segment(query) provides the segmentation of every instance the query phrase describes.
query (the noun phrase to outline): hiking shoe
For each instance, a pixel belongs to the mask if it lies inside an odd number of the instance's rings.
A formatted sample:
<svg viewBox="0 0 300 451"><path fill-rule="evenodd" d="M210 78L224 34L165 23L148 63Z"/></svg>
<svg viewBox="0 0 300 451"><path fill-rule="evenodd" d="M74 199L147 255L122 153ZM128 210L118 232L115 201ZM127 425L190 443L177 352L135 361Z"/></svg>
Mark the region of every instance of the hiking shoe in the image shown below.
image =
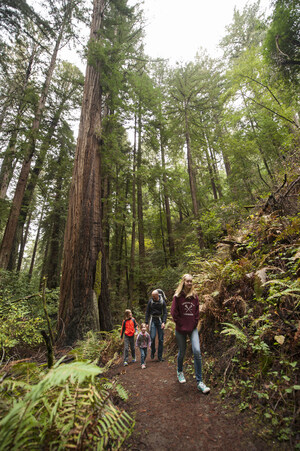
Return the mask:
<svg viewBox="0 0 300 451"><path fill-rule="evenodd" d="M146 367L145 363L144 365L143 363L141 366L142 369L145 369Z"/></svg>
<svg viewBox="0 0 300 451"><path fill-rule="evenodd" d="M128 362L126 360L124 363L124 366L128 366Z"/></svg>
<svg viewBox="0 0 300 451"><path fill-rule="evenodd" d="M210 388L206 386L203 382L199 382L197 385L198 390L205 394L210 392Z"/></svg>
<svg viewBox="0 0 300 451"><path fill-rule="evenodd" d="M135 363L136 361L136 359L132 359L132 363Z"/></svg>
<svg viewBox="0 0 300 451"><path fill-rule="evenodd" d="M164 362L166 360L163 358L159 358L158 361L160 362Z"/></svg>
<svg viewBox="0 0 300 451"><path fill-rule="evenodd" d="M185 383L186 381L185 377L184 376L183 372L178 372L177 370L177 374L178 380L180 383Z"/></svg>

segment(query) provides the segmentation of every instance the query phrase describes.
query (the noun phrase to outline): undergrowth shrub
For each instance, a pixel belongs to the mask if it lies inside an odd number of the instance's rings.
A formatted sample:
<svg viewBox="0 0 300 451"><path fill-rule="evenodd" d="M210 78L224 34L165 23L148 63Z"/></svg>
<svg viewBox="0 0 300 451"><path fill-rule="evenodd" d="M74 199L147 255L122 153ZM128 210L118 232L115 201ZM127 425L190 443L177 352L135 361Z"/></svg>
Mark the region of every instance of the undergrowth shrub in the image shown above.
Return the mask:
<svg viewBox="0 0 300 451"><path fill-rule="evenodd" d="M300 323L300 296L299 273L300 264L299 243L300 232L299 225L299 216L292 218L283 218L276 215L252 217L248 229L244 226L243 235L236 233L239 239L224 259L215 258L199 262L199 275L195 277L201 297L201 322L200 335L204 351L209 349L210 355L209 359L204 359L204 374L209 385L218 382L221 395L225 400L235 398L240 410L248 410L257 415L257 419L261 424L259 431L264 438L275 437L279 440L294 443L299 409L299 392L300 388L298 359L299 355ZM238 312L237 305L244 306Z"/></svg>
<svg viewBox="0 0 300 451"><path fill-rule="evenodd" d="M74 356L76 360L85 361L87 360L100 365L105 365L107 368L108 362L111 362L123 353L123 344L120 338L120 327L116 327L111 331L103 331L99 332L89 331L86 335L83 340L79 340L76 344L75 348L68 353L73 356Z"/></svg>
<svg viewBox="0 0 300 451"><path fill-rule="evenodd" d="M100 376L106 370L90 363L76 361L69 364L58 362L47 374L40 373L41 379L34 386L12 378L7 379L1 389L3 398L3 392L15 395L25 393L23 397L13 404L11 408L0 422L0 441L2 450L33 449L65 449L69 448L84 449L119 449L126 438L131 434L134 424L132 418L124 411L116 407L111 400L112 395L127 399L127 393L121 386Z"/></svg>
<svg viewBox="0 0 300 451"><path fill-rule="evenodd" d="M4 295L1 292L0 299L0 333L1 359L7 358L15 352L18 347L30 346L33 347L39 344L43 341L40 331L48 328L43 307L42 293L36 293L18 298L6 289ZM58 298L58 290L46 291L47 310L51 321L51 328L54 330L55 326L57 312Z"/></svg>

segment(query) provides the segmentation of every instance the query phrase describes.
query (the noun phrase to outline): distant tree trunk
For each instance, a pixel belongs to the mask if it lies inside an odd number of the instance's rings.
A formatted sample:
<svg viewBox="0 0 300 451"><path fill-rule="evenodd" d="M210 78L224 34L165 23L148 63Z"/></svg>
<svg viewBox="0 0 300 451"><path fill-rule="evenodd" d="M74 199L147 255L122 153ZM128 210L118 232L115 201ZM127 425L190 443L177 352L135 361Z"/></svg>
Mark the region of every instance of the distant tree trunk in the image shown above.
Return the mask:
<svg viewBox="0 0 300 451"><path fill-rule="evenodd" d="M271 180L274 181L274 177L270 169L264 154L263 150L261 146L258 138L257 135L251 114L249 112L248 116L255 139L260 153L264 164L268 174ZM246 99L243 92L241 90L242 97L246 108L247 110L247 104Z"/></svg>
<svg viewBox="0 0 300 451"><path fill-rule="evenodd" d="M35 166L31 171L31 175L29 179L25 190L18 220L17 231L14 238L13 249L17 249L19 246L19 242L23 234L23 230L26 219L34 194L35 189L41 172L44 166L46 155L51 143L51 140L53 136L63 109L63 107L67 99L65 98L62 102L51 121L48 131L42 143L40 151L36 159ZM15 263L11 256L10 263L8 269L14 269Z"/></svg>
<svg viewBox="0 0 300 451"><path fill-rule="evenodd" d="M127 303L127 307L131 309L132 305L133 296L134 290L134 282L135 260L135 251L136 229L136 146L137 138L136 140L137 134L137 119L135 114L134 140L133 151L133 159L132 182L132 203L131 207L132 211L132 220L131 243L130 255L129 270L129 298Z"/></svg>
<svg viewBox="0 0 300 451"><path fill-rule="evenodd" d="M101 197L102 205L102 224L103 232L104 246L106 258L105 257L106 267L106 272L109 273L110 271L110 234L109 213L109 209L110 181L110 177L106 172L106 174L102 172L102 193Z"/></svg>
<svg viewBox="0 0 300 451"><path fill-rule="evenodd" d="M16 117L16 121L14 125L14 129L10 138L7 149L5 153L4 158L2 162L0 173L0 198L5 198L7 190L13 174L14 163L16 150L16 144L20 126L23 112L26 105L26 101L24 99L26 90L31 73L33 64L34 58L36 54L37 44L34 44L33 50L29 59L23 83L21 97L17 111Z"/></svg>
<svg viewBox="0 0 300 451"><path fill-rule="evenodd" d="M105 255L103 231L101 222L102 218L101 205L101 166L100 153L101 139L99 135L101 128L101 97L100 76L101 68L99 63L87 66L79 131L69 202L69 208L65 234L60 299L58 325L58 342L69 346L82 337L89 330L108 330L112 328ZM106 0L94 0L90 39L92 41L97 39Z"/></svg>
<svg viewBox="0 0 300 451"><path fill-rule="evenodd" d="M44 211L44 207L43 206L39 221L38 229L37 232L34 246L32 255L30 267L28 275L29 277L29 281L31 280L33 272L34 264L36 256L39 239L41 228L41 224L43 216Z"/></svg>
<svg viewBox="0 0 300 451"><path fill-rule="evenodd" d="M206 147L205 148L205 153L207 162L211 185L213 193L214 199L217 200L218 198L217 190L212 167L210 157Z"/></svg>
<svg viewBox="0 0 300 451"><path fill-rule="evenodd" d="M126 209L124 205L122 209L123 210L122 217L122 223L120 232L120 236L118 242L117 264L116 267L116 289L117 293L119 293L120 287L122 268L123 254L123 245L124 241L126 242L125 228L126 216ZM129 187L129 180L127 177L126 181L125 192L125 204L127 204L127 200Z"/></svg>
<svg viewBox="0 0 300 451"><path fill-rule="evenodd" d="M197 230L198 241L200 249L203 249L205 246L204 238L202 228L199 222L199 209L197 197L196 181L194 167L192 158L190 138L187 112L185 109L185 134L187 150L188 171L189 177L191 195L192 199L193 211L195 217L198 221Z"/></svg>
<svg viewBox="0 0 300 451"><path fill-rule="evenodd" d="M226 153L223 150L221 151L223 160L226 173L227 178L229 177L232 171L231 170L231 166L230 161Z"/></svg>
<svg viewBox="0 0 300 451"><path fill-rule="evenodd" d="M20 271L21 269L22 262L25 248L29 231L29 229L31 221L32 212L30 212L28 216L26 226L24 234L23 232L21 238L19 254L18 258L17 271Z"/></svg>
<svg viewBox="0 0 300 451"><path fill-rule="evenodd" d="M164 254L164 259L165 267L169 266L168 265L168 259L166 247L165 240L164 231L163 216L162 209L161 194L159 197L159 207L160 225L161 230L162 246Z"/></svg>
<svg viewBox="0 0 300 451"><path fill-rule="evenodd" d="M225 144L223 139L224 132L226 134L224 135L228 135L228 130L227 132L226 126L223 134L222 132L220 132L221 150L222 156L224 163L226 174L226 175L228 179L232 171L231 168L231 164L226 150L224 150Z"/></svg>
<svg viewBox="0 0 300 451"><path fill-rule="evenodd" d="M45 275L47 271L47 267L49 250L50 247L51 233L48 238L47 236L46 242L44 246L44 254L42 268L40 274L40 281L39 286L40 290L42 289L43 285L45 282ZM52 225L51 228L52 230Z"/></svg>
<svg viewBox="0 0 300 451"><path fill-rule="evenodd" d="M42 117L44 111L49 88L56 62L57 56L61 41L71 13L71 2L69 1L63 22L59 31L58 37L53 51L50 63L42 90L37 109L34 119L29 140L27 144L24 161L21 170L15 192L12 205L0 249L0 268L7 269L10 259L17 228L18 220L29 174L32 160L36 147L36 141Z"/></svg>
<svg viewBox="0 0 300 451"><path fill-rule="evenodd" d="M60 283L61 262L62 258L63 240L63 232L65 224L65 217L62 215L60 203L61 201L61 195L62 183L61 179L57 180L55 199L54 202L54 210L52 213L52 221L51 234L49 240L48 253L47 251L46 259L43 276L45 276L48 289L53 289L59 287Z"/></svg>
<svg viewBox="0 0 300 451"><path fill-rule="evenodd" d="M138 221L138 228L139 250L139 303L141 307L144 307L146 300L147 292L145 283L143 279L144 275L145 247L144 236L143 202L142 185L142 180L140 172L142 161L142 126L141 105L141 101L139 98L138 121L138 134L137 157L137 176L136 180L137 184L137 199Z"/></svg>
<svg viewBox="0 0 300 451"><path fill-rule="evenodd" d="M173 234L172 224L171 217L170 202L168 192L168 186L166 173L165 166L165 151L164 146L162 140L162 134L160 130L160 140L161 160L163 172L163 191L165 208L166 216L167 229L168 239L168 244L170 256L171 265L174 266L175 264L175 248Z"/></svg>
<svg viewBox="0 0 300 451"><path fill-rule="evenodd" d="M216 159L216 155L214 150L210 145L208 146L211 162L212 162L212 166L214 177L216 187L219 199L223 197L222 189L220 181L220 177L219 173Z"/></svg>

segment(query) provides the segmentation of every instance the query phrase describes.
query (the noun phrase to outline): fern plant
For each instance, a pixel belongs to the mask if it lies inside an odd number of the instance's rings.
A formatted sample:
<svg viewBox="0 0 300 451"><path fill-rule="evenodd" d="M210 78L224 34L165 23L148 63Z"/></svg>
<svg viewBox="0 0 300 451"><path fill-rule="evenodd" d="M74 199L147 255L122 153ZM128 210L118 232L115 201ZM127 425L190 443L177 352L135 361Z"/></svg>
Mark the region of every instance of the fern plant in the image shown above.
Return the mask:
<svg viewBox="0 0 300 451"><path fill-rule="evenodd" d="M81 360L79 361L88 360L96 363L98 359L100 354L107 346L106 340L101 340L100 334L92 331L88 331L84 339L77 342L76 346L73 350L68 353L74 356L76 360Z"/></svg>
<svg viewBox="0 0 300 451"><path fill-rule="evenodd" d="M300 285L298 280L292 281L288 279L283 280L275 279L265 283L263 286L271 286L270 290L270 294L266 300L271 304L277 304L280 300L286 296L291 296L296 299L300 299ZM298 301L294 308L298 307L299 302Z"/></svg>
<svg viewBox="0 0 300 451"><path fill-rule="evenodd" d="M233 324L229 323L221 323L226 326L228 327L222 329L221 333L226 335L229 336L234 336L240 343L243 347L247 346L248 342L248 338L246 334L237 326Z"/></svg>
<svg viewBox="0 0 300 451"><path fill-rule="evenodd" d="M16 402L0 423L0 436L1 450L36 449L47 446L51 449L66 449L70 448L83 449L119 449L124 440L131 434L134 422L128 414L114 406L110 398L112 392L119 393L126 399L126 391L115 384L109 383L103 378L95 380L104 370L92 364L77 361L70 364L56 364L41 381L32 387L22 400Z"/></svg>

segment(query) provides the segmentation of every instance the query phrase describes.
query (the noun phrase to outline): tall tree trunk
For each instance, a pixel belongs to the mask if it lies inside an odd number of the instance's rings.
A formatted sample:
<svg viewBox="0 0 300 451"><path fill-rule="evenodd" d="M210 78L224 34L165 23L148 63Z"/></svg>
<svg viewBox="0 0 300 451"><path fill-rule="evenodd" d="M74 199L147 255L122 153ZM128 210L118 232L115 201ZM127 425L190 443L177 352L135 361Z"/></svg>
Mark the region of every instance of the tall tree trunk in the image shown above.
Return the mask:
<svg viewBox="0 0 300 451"><path fill-rule="evenodd" d="M142 181L140 170L141 169L142 155L142 126L141 105L141 101L139 98L138 119L138 134L137 157L137 199L138 221L138 229L139 251L139 305L144 308L147 297L147 291L145 283L143 279L144 275L145 250L144 231L143 206Z"/></svg>
<svg viewBox="0 0 300 451"><path fill-rule="evenodd" d="M105 174L103 173L107 171L102 171L102 193L101 197L102 205L102 224L103 232L104 246L106 258L105 257L106 266L106 270L107 274L110 273L110 231L109 216L109 212L110 206L109 208L110 200L109 202L110 190L110 177L107 173Z"/></svg>
<svg viewBox="0 0 300 451"><path fill-rule="evenodd" d="M59 342L69 345L82 338L88 330L109 330L112 326L106 268L103 231L101 221L101 168L100 153L101 139L99 135L101 128L101 107L100 64L87 65L79 132L69 202L69 208L65 234L59 311L58 326ZM96 41L106 0L94 0L93 13L90 38L91 42Z"/></svg>
<svg viewBox="0 0 300 451"><path fill-rule="evenodd" d="M16 188L12 205L0 249L0 268L7 269L11 256L12 249L23 199L28 178L30 172L31 162L35 152L36 146L36 141L42 117L44 111L49 88L56 62L59 47L67 24L69 20L72 8L72 2L69 1L54 49L52 55L51 60L43 87L34 119L29 140L27 144L24 161L21 170Z"/></svg>
<svg viewBox="0 0 300 451"><path fill-rule="evenodd" d="M231 170L231 166L230 161L227 154L223 150L221 151L223 160L226 173L226 174L227 179L230 175L232 171Z"/></svg>
<svg viewBox="0 0 300 451"><path fill-rule="evenodd" d="M24 234L23 232L21 238L19 254L18 256L17 271L20 271L21 269L24 252L28 236L29 232L30 225L31 221L32 212L30 212L28 216Z"/></svg>
<svg viewBox="0 0 300 451"><path fill-rule="evenodd" d="M205 146L205 153L207 162L211 185L213 193L214 199L217 200L218 198L217 190L212 167L211 160L207 149Z"/></svg>
<svg viewBox="0 0 300 451"><path fill-rule="evenodd" d="M46 260L44 268L44 272L43 276L46 276L47 286L49 289L53 289L59 287L60 283L61 262L62 258L63 240L63 233L65 225L65 218L62 213L60 204L61 200L62 180L58 178L56 186L56 193L54 203L54 210L52 213L52 221L51 234L49 242L48 251L46 256Z"/></svg>
<svg viewBox="0 0 300 451"><path fill-rule="evenodd" d="M165 167L165 151L164 146L162 140L162 134L160 129L160 140L161 160L163 172L163 191L164 201L166 216L167 229L168 239L168 243L171 265L174 266L175 264L175 248L173 234L172 223L171 219L170 202L168 192L168 185L166 172Z"/></svg>
<svg viewBox="0 0 300 451"><path fill-rule="evenodd" d="M25 98L26 89L28 84L32 69L32 67L37 48L37 44L35 43L30 57L28 63L23 83L21 96L19 105L17 109L16 120L12 134L9 141L8 146L3 159L0 172L0 198L5 198L7 190L13 174L16 146L17 139L21 122L22 115L26 105Z"/></svg>
<svg viewBox="0 0 300 451"><path fill-rule="evenodd" d="M64 99L58 109L55 113L47 133L42 143L41 148L36 160L34 168L31 171L31 175L29 179L25 190L20 212L17 228L18 232L15 234L13 246L14 249L19 247L19 241L23 234L23 230L33 197L36 186L37 185L39 176L44 166L46 155L51 143L51 140L53 136L63 109L66 99ZM13 259L11 257L10 264L8 269L13 269L14 265Z"/></svg>
<svg viewBox="0 0 300 451"><path fill-rule="evenodd" d="M203 249L205 246L204 238L202 228L199 221L199 209L197 197L196 181L195 176L194 167L192 158L191 147L187 112L185 109L185 134L187 150L188 172L189 176L190 188L192 200L193 212L196 220L198 220L197 231L198 241L200 249Z"/></svg>
<svg viewBox="0 0 300 451"><path fill-rule="evenodd" d="M271 180L274 181L274 177L270 169L266 159L262 148L259 141L253 121L253 120L250 113L248 113L248 116L255 139L260 153L264 164L268 174ZM246 110L247 108L247 104L246 99L243 92L241 91L242 96Z"/></svg>
<svg viewBox="0 0 300 451"><path fill-rule="evenodd" d="M32 255L30 267L28 275L29 277L29 281L31 280L33 272L34 264L36 256L40 233L41 229L41 225L44 212L44 208L43 206L39 221L38 229L37 232L34 246Z"/></svg>
<svg viewBox="0 0 300 451"><path fill-rule="evenodd" d="M214 150L209 144L208 146L210 158L212 163L212 167L214 176L215 183L219 198L222 198L223 196L222 189L220 181L220 177L217 164L216 155Z"/></svg>
<svg viewBox="0 0 300 451"><path fill-rule="evenodd" d="M132 207L131 205L132 213L132 220L131 243L130 255L129 270L129 297L127 305L131 310L133 296L134 292L134 283L135 261L135 251L136 229L136 154L137 132L137 119L135 114L134 140L133 151L133 159L132 182Z"/></svg>
<svg viewBox="0 0 300 451"><path fill-rule="evenodd" d="M123 210L122 217L122 223L120 232L120 236L118 242L118 253L116 254L117 258L116 273L116 292L119 293L120 287L122 270L123 252L123 245L124 241L126 242L125 228L126 218L126 210L125 205L127 204L127 200L129 188L129 179L128 176L126 180L125 191L125 204L122 209Z"/></svg>
<svg viewBox="0 0 300 451"><path fill-rule="evenodd" d="M164 255L164 259L165 267L169 266L168 265L168 259L166 247L165 241L164 228L163 219L162 206L161 197L161 193L159 193L159 208L160 224L161 232L162 244Z"/></svg>

